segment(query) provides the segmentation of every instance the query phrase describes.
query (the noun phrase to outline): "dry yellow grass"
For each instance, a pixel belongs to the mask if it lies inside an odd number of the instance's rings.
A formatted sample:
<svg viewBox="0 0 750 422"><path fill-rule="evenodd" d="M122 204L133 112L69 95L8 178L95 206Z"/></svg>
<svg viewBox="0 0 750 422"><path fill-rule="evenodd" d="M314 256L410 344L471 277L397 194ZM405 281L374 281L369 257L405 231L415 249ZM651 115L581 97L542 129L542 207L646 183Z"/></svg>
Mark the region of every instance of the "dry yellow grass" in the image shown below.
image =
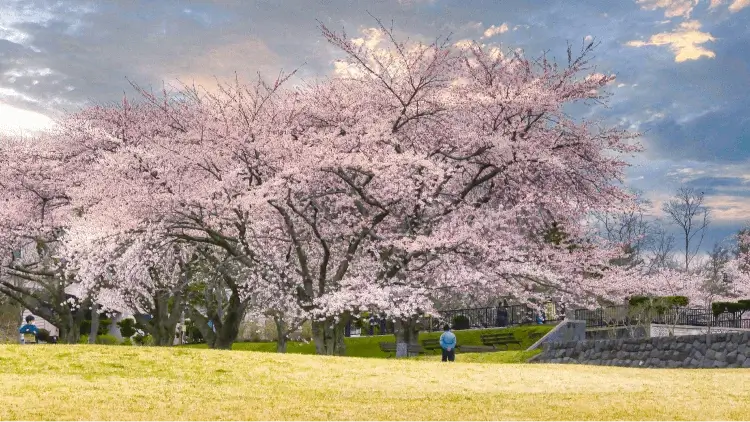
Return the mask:
<svg viewBox="0 0 750 422"><path fill-rule="evenodd" d="M750 370L655 370L565 365L513 365L466 363L445 364L431 361L323 357L245 352L76 345L0 346L0 419L85 420L182 420L333 419L396 420L559 419L740 420L750 415Z"/></svg>

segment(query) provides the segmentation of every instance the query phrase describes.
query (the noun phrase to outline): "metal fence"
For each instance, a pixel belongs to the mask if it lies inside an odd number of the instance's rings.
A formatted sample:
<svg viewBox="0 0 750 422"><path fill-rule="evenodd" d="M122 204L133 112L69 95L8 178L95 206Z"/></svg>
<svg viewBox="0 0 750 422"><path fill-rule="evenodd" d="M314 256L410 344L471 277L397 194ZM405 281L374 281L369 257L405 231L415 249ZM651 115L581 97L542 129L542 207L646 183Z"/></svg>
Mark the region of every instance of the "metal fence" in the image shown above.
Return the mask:
<svg viewBox="0 0 750 422"><path fill-rule="evenodd" d="M440 312L440 320L458 328L481 328L510 326L533 321L526 306L520 305L513 305L505 307L494 307L446 310Z"/></svg>
<svg viewBox="0 0 750 422"><path fill-rule="evenodd" d="M721 321L716 321L714 327L731 328L735 328L750 329L750 317L745 319L741 319Z"/></svg>
<svg viewBox="0 0 750 422"><path fill-rule="evenodd" d="M536 323L537 312L525 305L509 305L509 306L474 308L446 310L439 311L439 315L423 317L418 322L421 331L442 331L444 325L448 324L454 329L481 328L490 328L511 326ZM393 334L394 330L394 322L383 316L371 318L368 324L360 328L356 327L351 320L346 329L346 336L356 335L361 336ZM558 312L558 306L553 302L548 302L542 306L545 321L550 321L562 319L564 315Z"/></svg>
<svg viewBox="0 0 750 422"><path fill-rule="evenodd" d="M748 323L741 319L742 313L725 313L715 317L710 309L698 308L676 308L663 311L647 310L621 305L601 308L593 310L581 309L575 310L574 315L576 320L585 320L587 327L611 327L644 324L648 323L672 325L713 326L723 327L746 328L741 325Z"/></svg>
<svg viewBox="0 0 750 422"><path fill-rule="evenodd" d="M436 322L432 324L432 330L437 330L442 329L438 326L446 323L457 329L468 328L489 328L510 326L535 323L538 313L531 308L525 305L511 305L507 306L476 308L446 310L440 311L440 316L432 319ZM560 320L563 315L557 313L557 305L553 302L547 302L542 307L542 313L545 321Z"/></svg>

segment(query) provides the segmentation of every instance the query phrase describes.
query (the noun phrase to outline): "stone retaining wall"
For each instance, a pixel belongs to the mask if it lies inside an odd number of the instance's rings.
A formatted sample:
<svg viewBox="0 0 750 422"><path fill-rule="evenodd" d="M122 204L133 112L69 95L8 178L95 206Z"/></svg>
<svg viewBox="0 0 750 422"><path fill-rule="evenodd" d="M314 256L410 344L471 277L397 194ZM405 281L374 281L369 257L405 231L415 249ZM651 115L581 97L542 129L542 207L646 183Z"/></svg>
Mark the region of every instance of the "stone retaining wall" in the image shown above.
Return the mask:
<svg viewBox="0 0 750 422"><path fill-rule="evenodd" d="M664 368L750 368L750 331L741 333L722 333L702 335L663 337L640 339L626 339L571 342L551 342L543 345L543 352L532 360L536 363L576 363L580 364Z"/></svg>
<svg viewBox="0 0 750 422"><path fill-rule="evenodd" d="M527 349L528 351L540 348L544 344L551 342L575 342L584 340L586 334L585 321L568 320L566 319L561 322L554 328L539 340Z"/></svg>
<svg viewBox="0 0 750 422"><path fill-rule="evenodd" d="M676 336L691 335L696 335L714 333L747 332L750 331L750 329L737 328L721 327L689 326L673 326L662 324L650 324L650 337L662 337L669 336L670 333Z"/></svg>
<svg viewBox="0 0 750 422"><path fill-rule="evenodd" d="M591 328L587 329L585 335L587 340L609 340L631 338L649 338L649 326L644 326L618 327L596 328Z"/></svg>

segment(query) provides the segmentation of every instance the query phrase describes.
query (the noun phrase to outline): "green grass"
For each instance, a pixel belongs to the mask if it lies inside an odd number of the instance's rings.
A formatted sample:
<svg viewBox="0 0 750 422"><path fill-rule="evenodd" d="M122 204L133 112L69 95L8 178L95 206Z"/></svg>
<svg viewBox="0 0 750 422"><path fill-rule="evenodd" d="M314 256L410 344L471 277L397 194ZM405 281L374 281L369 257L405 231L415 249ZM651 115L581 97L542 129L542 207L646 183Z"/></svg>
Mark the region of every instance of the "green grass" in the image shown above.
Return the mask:
<svg viewBox="0 0 750 422"><path fill-rule="evenodd" d="M506 351L482 353L459 353L456 358L458 362L465 363L505 364L518 364L527 362L532 357L540 353L542 350L524 351ZM441 361L441 353L429 354L413 358L417 360L436 361Z"/></svg>
<svg viewBox="0 0 750 422"><path fill-rule="evenodd" d="M484 334L511 333L521 342L521 347L514 344L510 346L510 350L525 350L535 342L528 337L531 333L536 332L545 334L555 327L551 325L536 325L497 329L471 330L454 330L459 345L482 345L480 335ZM387 358L388 354L379 350L379 342L395 342L395 337L391 335L345 338L346 356L355 357ZM233 345L233 350L261 352L276 352L276 343L264 343L238 342ZM287 347L287 352L294 354L315 354L315 348L313 343L290 342ZM420 333L420 341L427 339L438 339L443 332L434 332L430 333ZM208 348L205 344L183 346L193 348ZM463 356L459 349L459 356Z"/></svg>
<svg viewBox="0 0 750 422"><path fill-rule="evenodd" d="M418 420L745 420L750 413L750 372L742 369L689 370L621 368L582 365L449 363L410 359L372 359L168 348L107 346L101 345L0 346L0 420ZM475 356L483 359L507 354L494 353Z"/></svg>

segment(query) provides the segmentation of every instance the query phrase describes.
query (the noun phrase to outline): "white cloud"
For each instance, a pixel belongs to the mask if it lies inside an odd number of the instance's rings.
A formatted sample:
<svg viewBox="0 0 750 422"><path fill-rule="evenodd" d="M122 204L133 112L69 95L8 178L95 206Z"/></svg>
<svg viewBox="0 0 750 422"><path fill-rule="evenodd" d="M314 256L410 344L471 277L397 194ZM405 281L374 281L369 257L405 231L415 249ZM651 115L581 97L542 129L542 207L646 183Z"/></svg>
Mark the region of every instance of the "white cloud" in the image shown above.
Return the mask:
<svg viewBox="0 0 750 422"><path fill-rule="evenodd" d="M630 41L625 45L633 47L656 46L668 46L675 54L675 62L683 62L689 60L697 60L702 57L715 58L715 53L699 45L711 41L717 40L709 33L698 31L701 27L700 21L694 20L681 23L677 30L670 32L665 32L656 34L650 37L649 41Z"/></svg>
<svg viewBox="0 0 750 422"><path fill-rule="evenodd" d="M706 196L705 201L706 206L711 210L711 218L715 221L740 221L747 220L750 216L747 211L750 210L750 198L746 197L730 195L714 195L712 196Z"/></svg>
<svg viewBox="0 0 750 422"><path fill-rule="evenodd" d="M703 109L694 113L685 114L677 120L678 123L683 124L687 123L691 121L706 115L721 110L721 107L717 106L712 106Z"/></svg>
<svg viewBox="0 0 750 422"><path fill-rule="evenodd" d="M504 23L499 26L492 25L484 31L482 39L483 38L490 38L496 35L507 32L509 29L508 23Z"/></svg>
<svg viewBox="0 0 750 422"><path fill-rule="evenodd" d="M385 34L381 29L372 27L373 28L366 28L361 31L364 36L360 38L355 38L351 40L353 44L359 46L363 45L369 49L374 49L383 41Z"/></svg>
<svg viewBox="0 0 750 422"><path fill-rule="evenodd" d="M54 121L48 117L39 113L18 108L2 103L0 103L0 134L15 134L42 131L47 129L53 126Z"/></svg>
<svg viewBox="0 0 750 422"><path fill-rule="evenodd" d="M750 6L750 0L734 0L732 4L729 6L729 10L734 13L738 12L742 9Z"/></svg>
<svg viewBox="0 0 750 422"><path fill-rule="evenodd" d="M460 40L455 43L454 46L460 48L468 48L472 46L473 45L473 41L468 39L462 39L464 40Z"/></svg>
<svg viewBox="0 0 750 422"><path fill-rule="evenodd" d="M648 10L665 9L664 14L666 18L679 17L689 18L692 11L699 2L699 0L636 0L636 3L640 4L643 9Z"/></svg>

